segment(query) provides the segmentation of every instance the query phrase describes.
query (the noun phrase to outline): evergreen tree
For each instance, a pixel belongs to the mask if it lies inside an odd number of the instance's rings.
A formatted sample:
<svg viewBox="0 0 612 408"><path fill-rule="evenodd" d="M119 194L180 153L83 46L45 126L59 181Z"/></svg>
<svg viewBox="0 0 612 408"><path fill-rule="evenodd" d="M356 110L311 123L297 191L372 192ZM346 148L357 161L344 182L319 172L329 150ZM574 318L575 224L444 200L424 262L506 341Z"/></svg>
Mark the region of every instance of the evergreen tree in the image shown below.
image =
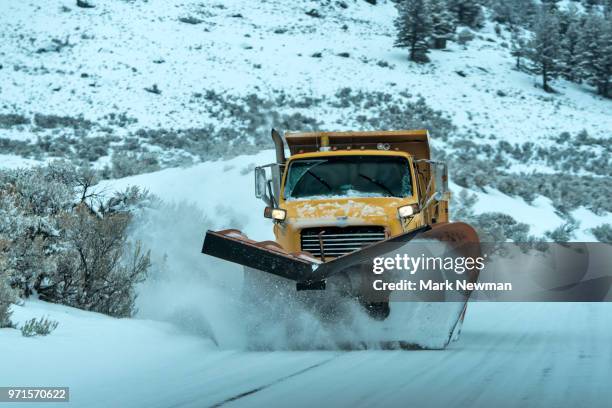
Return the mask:
<svg viewBox="0 0 612 408"><path fill-rule="evenodd" d="M553 91L549 84L550 80L558 75L559 67L559 21L556 13L551 12L547 7L542 7L538 13L535 20L533 29L534 33L533 38L528 42L527 49L527 56L531 63L530 69L535 73L541 76L543 89L547 92Z"/></svg>
<svg viewBox="0 0 612 408"><path fill-rule="evenodd" d="M432 26L429 0L403 0L397 4L399 15L395 23L398 32L395 46L400 47L409 48L409 59L416 62L429 62L427 55L429 47L428 41L432 31Z"/></svg>
<svg viewBox="0 0 612 408"><path fill-rule="evenodd" d="M510 2L515 5L516 11L518 18L518 24L529 25L533 20L537 14L538 10L537 5L534 0L515 0Z"/></svg>
<svg viewBox="0 0 612 408"><path fill-rule="evenodd" d="M513 27L511 34L511 54L515 59L515 66L517 70L521 70L523 68L522 63L522 59L526 57L528 53L527 43L522 31L519 27Z"/></svg>
<svg viewBox="0 0 612 408"><path fill-rule="evenodd" d="M448 8L454 13L458 23L462 25L466 25L472 28L481 28L483 21L482 9L478 1L474 0L448 0Z"/></svg>
<svg viewBox="0 0 612 408"><path fill-rule="evenodd" d="M582 0L582 3L585 8L587 11L591 11L594 5L595 6L596 6L601 3L600 2L599 0Z"/></svg>
<svg viewBox="0 0 612 408"><path fill-rule="evenodd" d="M597 93L603 96L610 97L612 89L612 22L594 13L590 13L586 19L584 25L578 44L581 76L587 83L597 88Z"/></svg>
<svg viewBox="0 0 612 408"><path fill-rule="evenodd" d="M576 7L570 6L569 10L560 14L560 30L561 34L560 53L560 74L566 79L572 81L576 81L580 80L579 69L580 62L579 57L579 50L578 45L582 28L582 22Z"/></svg>
<svg viewBox="0 0 612 408"><path fill-rule="evenodd" d="M493 21L503 24L507 24L512 25L516 24L516 19L515 10L512 2L501 0L494 0L490 3L490 7L492 11L492 17Z"/></svg>
<svg viewBox="0 0 612 408"><path fill-rule="evenodd" d="M456 26L456 22L454 16L448 8L445 0L430 0L430 9L432 25L432 35L434 42L434 48L442 49L446 47L446 40L454 33Z"/></svg>
<svg viewBox="0 0 612 408"><path fill-rule="evenodd" d="M541 0L542 4L542 6L546 8L550 11L557 11L560 9L559 8L558 4L559 0Z"/></svg>
<svg viewBox="0 0 612 408"><path fill-rule="evenodd" d="M604 0L604 5L603 12L604 16L608 19L612 18L612 0Z"/></svg>

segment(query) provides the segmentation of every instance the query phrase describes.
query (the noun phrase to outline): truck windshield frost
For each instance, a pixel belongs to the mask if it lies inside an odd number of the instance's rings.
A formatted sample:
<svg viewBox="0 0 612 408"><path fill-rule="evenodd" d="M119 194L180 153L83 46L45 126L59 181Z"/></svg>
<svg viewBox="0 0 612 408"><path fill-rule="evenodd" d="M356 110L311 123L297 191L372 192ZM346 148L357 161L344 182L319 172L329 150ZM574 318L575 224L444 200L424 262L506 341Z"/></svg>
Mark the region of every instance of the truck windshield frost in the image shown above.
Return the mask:
<svg viewBox="0 0 612 408"><path fill-rule="evenodd" d="M323 198L332 197L406 197L412 195L412 183L408 160L402 157L378 156L336 156L323 159L299 159L291 162L286 179L284 194L286 200L319 197Z"/></svg>

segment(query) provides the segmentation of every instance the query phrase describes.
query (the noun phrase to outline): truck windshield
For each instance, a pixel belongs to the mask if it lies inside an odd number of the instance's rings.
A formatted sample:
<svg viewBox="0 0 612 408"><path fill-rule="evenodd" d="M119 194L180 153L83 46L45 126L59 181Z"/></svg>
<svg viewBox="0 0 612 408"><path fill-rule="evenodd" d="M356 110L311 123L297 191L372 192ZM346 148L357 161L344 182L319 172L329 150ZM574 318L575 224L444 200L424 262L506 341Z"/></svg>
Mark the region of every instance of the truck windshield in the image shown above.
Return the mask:
<svg viewBox="0 0 612 408"><path fill-rule="evenodd" d="M412 182L408 162L404 157L381 156L336 156L323 159L299 159L291 162L286 179L284 194L286 200L319 197L323 198L336 197L404 197L412 195Z"/></svg>

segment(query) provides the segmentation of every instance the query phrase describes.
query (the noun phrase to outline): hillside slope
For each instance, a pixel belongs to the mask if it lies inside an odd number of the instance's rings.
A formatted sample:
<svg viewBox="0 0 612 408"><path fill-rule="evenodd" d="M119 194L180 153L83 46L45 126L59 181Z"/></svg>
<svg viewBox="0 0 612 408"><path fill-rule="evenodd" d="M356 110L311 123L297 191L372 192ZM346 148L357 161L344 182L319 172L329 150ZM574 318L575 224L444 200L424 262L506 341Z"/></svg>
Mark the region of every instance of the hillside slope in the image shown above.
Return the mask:
<svg viewBox="0 0 612 408"><path fill-rule="evenodd" d="M207 4L196 1L98 2L93 10L76 7L72 1L4 2L0 16L0 53L3 67L0 100L1 112L14 112L29 117L35 113L75 116L82 114L84 118L111 128L119 128L107 115L124 113L138 122L127 125L128 129L144 127L182 128L224 122L211 116L201 95L209 90L228 95L256 94L269 99L281 91L289 95L330 96L343 87L366 91L406 92L423 95L430 106L448 113L456 125L507 141L544 140L563 131L576 132L585 128L592 136L608 136L612 125L609 103L574 85L559 80L555 85L560 94L548 95L535 86L536 79L512 69L514 62L508 52L509 34L496 35L489 23L465 49L453 42L447 51L433 51L432 64L421 66L408 62L405 50L393 48L395 8L391 1L381 1L374 5L362 0L345 1L346 9L333 2L284 1L254 2L235 0ZM357 124L344 121L333 108L315 106L302 113L321 119L325 128L351 128ZM0 135L27 139L30 130L25 125L24 130L3 130ZM305 12L316 9L321 17L311 17ZM159 94L148 91L156 84ZM275 106L285 111L288 106Z"/></svg>

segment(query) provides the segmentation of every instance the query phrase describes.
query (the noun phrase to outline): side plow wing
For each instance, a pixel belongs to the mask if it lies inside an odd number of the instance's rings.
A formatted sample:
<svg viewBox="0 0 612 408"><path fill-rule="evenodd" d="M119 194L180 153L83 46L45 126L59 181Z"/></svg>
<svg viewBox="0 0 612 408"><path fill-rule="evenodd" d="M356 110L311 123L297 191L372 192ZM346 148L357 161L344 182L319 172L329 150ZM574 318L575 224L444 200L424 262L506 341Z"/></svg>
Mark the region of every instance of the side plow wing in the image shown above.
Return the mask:
<svg viewBox="0 0 612 408"><path fill-rule="evenodd" d="M241 265L273 274L288 279L300 282L309 280L320 261L305 253L289 253L283 250L279 245L272 241L257 242L249 239L239 231L231 229L219 231L207 231L203 246L202 253Z"/></svg>

